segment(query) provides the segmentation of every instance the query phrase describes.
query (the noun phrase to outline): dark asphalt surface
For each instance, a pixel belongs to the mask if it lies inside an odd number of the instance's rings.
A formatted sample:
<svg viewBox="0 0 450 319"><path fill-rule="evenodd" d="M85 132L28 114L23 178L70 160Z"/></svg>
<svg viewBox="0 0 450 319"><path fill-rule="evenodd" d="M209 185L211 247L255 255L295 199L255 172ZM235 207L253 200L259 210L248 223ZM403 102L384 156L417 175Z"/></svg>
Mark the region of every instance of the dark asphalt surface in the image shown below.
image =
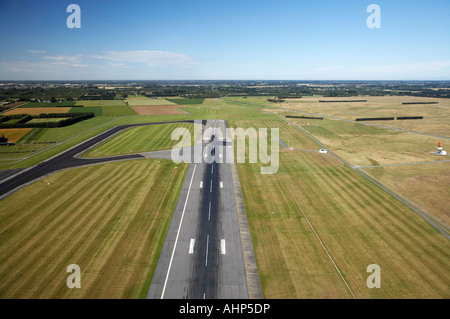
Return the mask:
<svg viewBox="0 0 450 319"><path fill-rule="evenodd" d="M249 297L237 209L235 198L235 187L232 176L231 165L225 161L227 154L233 150L232 142L221 150L219 146L224 146L224 141L216 138L203 140L201 135L195 146L200 147L201 162L190 164L159 259L147 296L148 299L245 299ZM227 126L226 121L216 120L208 120L205 124L205 128L211 127L224 132ZM213 145L212 149L206 148L208 144Z"/></svg>
<svg viewBox="0 0 450 319"><path fill-rule="evenodd" d="M171 121L169 122L160 122L136 124L124 125L117 126L59 154L28 169L22 170L22 172L6 180L0 181L0 199L5 197L17 190L33 181L60 170L82 166L121 160L137 159L146 157L139 154L135 154L103 158L93 159L76 158L75 156L82 153L96 144L106 140L119 132L132 127L151 125L175 123L194 123L194 121Z"/></svg>

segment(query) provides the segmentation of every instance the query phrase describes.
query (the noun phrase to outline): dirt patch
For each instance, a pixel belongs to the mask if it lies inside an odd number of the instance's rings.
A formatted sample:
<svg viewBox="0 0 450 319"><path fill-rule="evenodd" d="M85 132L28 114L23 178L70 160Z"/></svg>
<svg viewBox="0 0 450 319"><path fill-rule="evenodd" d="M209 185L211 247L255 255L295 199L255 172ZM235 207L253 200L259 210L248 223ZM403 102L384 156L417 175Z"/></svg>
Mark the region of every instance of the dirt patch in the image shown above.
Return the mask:
<svg viewBox="0 0 450 319"><path fill-rule="evenodd" d="M47 113L45 114L52 113L67 113L73 108L71 107L45 107L41 108L17 108L3 113L3 115L25 114L34 115L38 115L42 113Z"/></svg>
<svg viewBox="0 0 450 319"><path fill-rule="evenodd" d="M164 115L181 114L185 114L187 113L183 111L178 109L177 106L167 105L139 105L135 106L129 106L140 115Z"/></svg>

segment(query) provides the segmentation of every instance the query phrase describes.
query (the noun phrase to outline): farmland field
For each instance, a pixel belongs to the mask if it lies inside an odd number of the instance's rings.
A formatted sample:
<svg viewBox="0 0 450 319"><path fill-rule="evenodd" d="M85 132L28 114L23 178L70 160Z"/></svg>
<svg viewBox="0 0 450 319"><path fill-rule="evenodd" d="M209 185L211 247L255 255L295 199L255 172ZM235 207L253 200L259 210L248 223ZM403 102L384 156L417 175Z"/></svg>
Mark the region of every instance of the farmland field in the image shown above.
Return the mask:
<svg viewBox="0 0 450 319"><path fill-rule="evenodd" d="M140 115L163 115L168 114L166 115L180 114L184 114L186 113L178 109L178 107L170 105L134 105L130 107L134 110L134 111Z"/></svg>
<svg viewBox="0 0 450 319"><path fill-rule="evenodd" d="M3 115L25 114L34 115L38 115L42 113L67 113L73 108L71 107L54 107L56 108L50 107L42 107L24 108L21 107L14 109L3 113Z"/></svg>
<svg viewBox="0 0 450 319"><path fill-rule="evenodd" d="M181 98L175 99L168 98L167 100L171 102L175 103L179 105L186 105L197 104L201 104L204 102L204 98L184 99Z"/></svg>
<svg viewBox="0 0 450 319"><path fill-rule="evenodd" d="M16 298L141 298L146 296L150 283L183 180L187 165L176 165L169 161L139 160L130 162L112 163L68 170L45 178L19 191L1 201L0 228L0 299ZM69 290L65 283L68 276L66 269L69 264L78 264L82 272L82 288Z"/></svg>
<svg viewBox="0 0 450 319"><path fill-rule="evenodd" d="M30 102L20 107L25 108L36 108L47 107L72 107L77 103L75 102L53 102L55 103L47 102Z"/></svg>
<svg viewBox="0 0 450 319"><path fill-rule="evenodd" d="M103 116L121 116L136 115L136 112L134 111L121 100L94 100L90 101L86 100L76 102L76 105L82 105L85 107L101 107Z"/></svg>
<svg viewBox="0 0 450 319"><path fill-rule="evenodd" d="M102 107L96 106L90 106L88 107L74 107L68 112L71 113L87 113L91 112L94 113L95 116L101 116L103 115L102 111Z"/></svg>
<svg viewBox="0 0 450 319"><path fill-rule="evenodd" d="M135 97L133 98L127 98L126 101L130 106L141 105L176 105L176 103L171 102L166 99L162 98L155 98L151 99L146 97Z"/></svg>
<svg viewBox="0 0 450 319"><path fill-rule="evenodd" d="M3 136L8 139L8 142L16 143L18 141L25 135L33 129L29 128L14 128L12 129L0 129L0 136Z"/></svg>

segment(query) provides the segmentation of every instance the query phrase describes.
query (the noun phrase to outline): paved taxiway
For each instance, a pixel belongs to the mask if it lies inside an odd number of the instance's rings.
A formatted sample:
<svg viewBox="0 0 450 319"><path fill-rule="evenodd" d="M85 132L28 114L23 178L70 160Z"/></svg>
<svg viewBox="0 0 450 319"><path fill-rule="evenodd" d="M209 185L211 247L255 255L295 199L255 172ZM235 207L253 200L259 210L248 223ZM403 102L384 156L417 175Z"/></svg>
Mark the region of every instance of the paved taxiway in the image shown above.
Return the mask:
<svg viewBox="0 0 450 319"><path fill-rule="evenodd" d="M19 171L19 172L0 181L0 199L4 198L12 193L25 186L41 178L58 171L70 168L114 161L131 159L144 158L144 156L139 154L135 154L94 159L89 159L81 158L77 156L98 144L110 138L124 130L133 127L139 126L161 124L185 122L192 123L194 121L174 121L172 122L161 122L138 124L123 125L117 126L73 147L57 155L30 168Z"/></svg>

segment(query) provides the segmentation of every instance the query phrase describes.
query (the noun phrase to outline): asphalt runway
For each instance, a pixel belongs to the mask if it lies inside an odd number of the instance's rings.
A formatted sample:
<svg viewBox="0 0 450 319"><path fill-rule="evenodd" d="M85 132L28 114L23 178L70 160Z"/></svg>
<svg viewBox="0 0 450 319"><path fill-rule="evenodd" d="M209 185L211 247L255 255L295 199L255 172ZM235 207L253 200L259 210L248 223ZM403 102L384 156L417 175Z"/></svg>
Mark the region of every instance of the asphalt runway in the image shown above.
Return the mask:
<svg viewBox="0 0 450 319"><path fill-rule="evenodd" d="M196 142L196 146L202 146L202 162L190 164L157 266L147 297L149 299L244 299L249 298L236 205L231 166L226 159L232 152L225 149L232 149L232 144L214 137L203 140L201 136ZM211 128L225 132L226 122L218 120L210 120L206 122L205 129Z"/></svg>
<svg viewBox="0 0 450 319"><path fill-rule="evenodd" d="M145 156L139 154L135 154L94 159L86 159L78 157L80 154L126 129L139 126L184 122L191 123L195 121L173 121L171 122L160 122L137 124L123 125L117 126L100 134L65 151L30 168L18 171L19 172L0 181L0 199L2 199L23 187L30 184L35 181L48 175L65 169L114 161L134 159L145 158Z"/></svg>

